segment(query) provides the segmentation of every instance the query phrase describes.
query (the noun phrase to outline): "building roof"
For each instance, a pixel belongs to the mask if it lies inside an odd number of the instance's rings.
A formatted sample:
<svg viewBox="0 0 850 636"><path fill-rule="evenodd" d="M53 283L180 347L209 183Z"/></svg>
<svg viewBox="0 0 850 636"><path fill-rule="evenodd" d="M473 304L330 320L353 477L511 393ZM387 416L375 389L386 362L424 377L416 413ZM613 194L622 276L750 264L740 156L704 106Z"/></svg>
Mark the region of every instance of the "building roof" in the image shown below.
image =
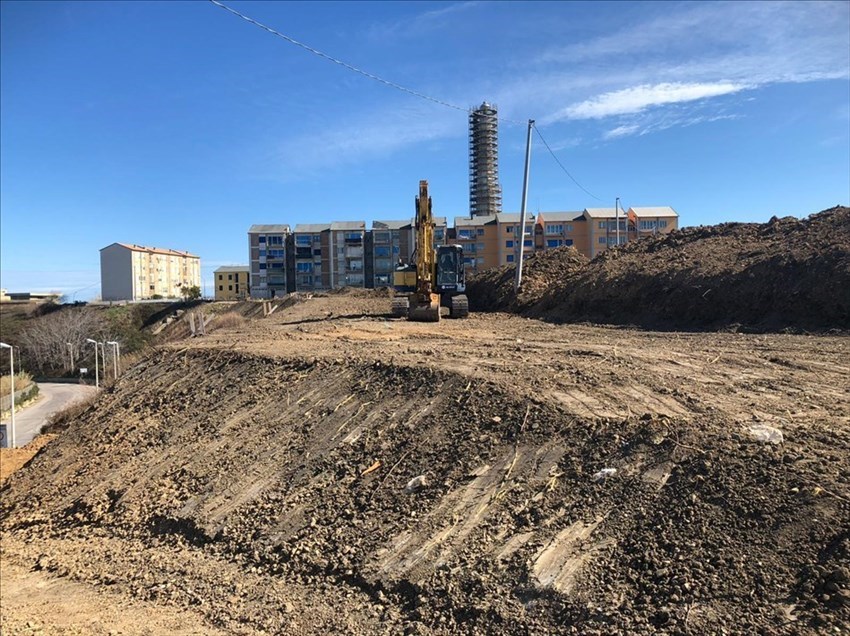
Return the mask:
<svg viewBox="0 0 850 636"><path fill-rule="evenodd" d="M102 251L116 245L134 251L186 257L195 258L199 258L199 256L183 251L179 251L166 248L149 247L140 245L117 242L100 249Z"/></svg>
<svg viewBox="0 0 850 636"><path fill-rule="evenodd" d="M497 222L497 215L486 215L470 217L455 217L454 222L454 228L460 227L481 226Z"/></svg>
<svg viewBox="0 0 850 636"><path fill-rule="evenodd" d="M520 213L497 213L496 216L498 223L519 223L521 215ZM526 213L526 223L533 224L535 220L534 215L530 213Z"/></svg>
<svg viewBox="0 0 850 636"><path fill-rule="evenodd" d="M245 265L232 265L230 266L222 266L215 270L214 269L214 273L241 273L249 271L249 266Z"/></svg>
<svg viewBox="0 0 850 636"><path fill-rule="evenodd" d="M248 231L250 233L290 233L290 226L287 224L255 224L250 227Z"/></svg>
<svg viewBox="0 0 850 636"><path fill-rule="evenodd" d="M638 217L679 217L678 213L671 207L667 206L661 206L659 207L630 207L629 211L634 213Z"/></svg>
<svg viewBox="0 0 850 636"><path fill-rule="evenodd" d="M329 230L331 228L331 224L324 223L326 224L296 224L295 229L295 233L318 233Z"/></svg>
<svg viewBox="0 0 850 636"><path fill-rule="evenodd" d="M413 225L413 219L408 219L406 220L373 220L372 225L372 230L399 230Z"/></svg>
<svg viewBox="0 0 850 636"><path fill-rule="evenodd" d="M591 218L617 218L617 212L616 208L585 208L584 213ZM625 217L627 212L621 208L618 216Z"/></svg>
<svg viewBox="0 0 850 636"><path fill-rule="evenodd" d="M563 211L559 212L540 212L538 217L542 219L543 223L560 222L568 222L580 220L584 212L580 211Z"/></svg>
<svg viewBox="0 0 850 636"><path fill-rule="evenodd" d="M329 228L333 231L365 231L366 225L364 221L344 221L340 222L332 222Z"/></svg>

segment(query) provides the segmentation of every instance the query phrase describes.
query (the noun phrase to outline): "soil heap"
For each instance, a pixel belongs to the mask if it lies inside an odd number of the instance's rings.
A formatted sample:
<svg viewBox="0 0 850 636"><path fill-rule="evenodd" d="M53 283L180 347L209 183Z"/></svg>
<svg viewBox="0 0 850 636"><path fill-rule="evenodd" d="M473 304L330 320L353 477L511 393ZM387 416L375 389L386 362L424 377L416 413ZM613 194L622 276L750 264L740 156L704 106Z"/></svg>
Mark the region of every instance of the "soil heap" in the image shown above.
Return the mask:
<svg viewBox="0 0 850 636"><path fill-rule="evenodd" d="M614 324L628 324L658 329L729 328L760 331L850 329L850 207L836 207L800 220L792 217L774 218L763 224L728 223L714 226L689 228L630 243L620 248L604 252L582 268L566 262L562 274L550 276L551 283L543 293L535 281L517 303L506 282L512 280L513 266L482 275L470 282L471 303L479 309L510 310L557 322L587 321ZM560 249L536 255L537 267L555 272L564 257ZM552 259L552 267L540 263Z"/></svg>
<svg viewBox="0 0 850 636"><path fill-rule="evenodd" d="M145 602L196 612L211 626L234 634L658 634L813 634L850 627L850 501L846 498L850 451L847 400L840 395L813 402L786 416L784 444L766 443L704 401L682 395L678 416L649 412L607 417L582 416L548 394L529 394L525 380L506 382L480 369L462 373L430 364L442 346L454 364L478 321L482 333L492 333L496 320L482 317L433 325L389 321L381 316L333 319L306 313L311 301L294 305L295 319L275 314L228 337L223 332L158 351L135 367L2 487L0 505L5 557L25 567L99 586ZM598 348L579 345L574 337L567 354L548 361L536 371L583 388L601 383L610 362ZM831 342L800 371L773 352L774 367L796 392L818 378L810 366L826 359L834 367L841 344ZM411 357L425 347L416 364L392 363L389 347L407 332ZM636 371L661 408L681 395ZM238 344L265 349L282 342L289 354L275 357L233 351ZM627 366L619 366L618 391L624 391ZM539 347L564 339L553 335L536 339ZM713 339L734 338L739 349L746 336L714 334ZM806 345L801 337L783 336L794 348ZM357 300L343 296L346 314ZM500 323L533 322L502 316ZM542 325L547 334L564 328Z"/></svg>

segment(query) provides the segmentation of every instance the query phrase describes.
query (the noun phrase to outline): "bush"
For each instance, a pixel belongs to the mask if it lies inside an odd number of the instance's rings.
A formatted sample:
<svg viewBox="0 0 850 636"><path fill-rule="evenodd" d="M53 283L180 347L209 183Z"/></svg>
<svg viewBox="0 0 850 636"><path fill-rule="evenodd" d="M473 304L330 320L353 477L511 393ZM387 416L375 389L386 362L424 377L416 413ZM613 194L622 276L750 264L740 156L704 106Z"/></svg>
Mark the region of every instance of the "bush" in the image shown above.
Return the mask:
<svg viewBox="0 0 850 636"><path fill-rule="evenodd" d="M214 319L209 326L210 330L223 329L238 329L244 326L246 319L241 314L234 312L225 312Z"/></svg>

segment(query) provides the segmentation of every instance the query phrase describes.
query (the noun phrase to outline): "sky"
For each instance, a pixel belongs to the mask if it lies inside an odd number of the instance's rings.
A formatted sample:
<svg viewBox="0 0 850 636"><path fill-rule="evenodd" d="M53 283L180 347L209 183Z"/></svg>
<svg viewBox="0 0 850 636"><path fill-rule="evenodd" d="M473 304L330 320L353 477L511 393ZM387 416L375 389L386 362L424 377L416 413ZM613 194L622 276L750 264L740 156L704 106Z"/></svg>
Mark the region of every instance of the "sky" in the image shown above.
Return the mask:
<svg viewBox="0 0 850 636"><path fill-rule="evenodd" d="M264 2L221 0L224 4L285 35L359 69L438 101L427 100L361 75L295 45L209 2L0 2L0 286L11 291L60 291L77 301L99 295L99 250L115 241L185 250L200 255L207 293L215 267L248 262L247 231L251 224L411 218L419 179L428 179L436 215L452 217L468 215L468 109L485 101L498 105L499 159L504 212L520 211L527 120L531 118L571 178L534 134L527 206L532 213L615 206L672 206L685 226L769 219L772 215L801 217L850 201L850 2Z"/></svg>

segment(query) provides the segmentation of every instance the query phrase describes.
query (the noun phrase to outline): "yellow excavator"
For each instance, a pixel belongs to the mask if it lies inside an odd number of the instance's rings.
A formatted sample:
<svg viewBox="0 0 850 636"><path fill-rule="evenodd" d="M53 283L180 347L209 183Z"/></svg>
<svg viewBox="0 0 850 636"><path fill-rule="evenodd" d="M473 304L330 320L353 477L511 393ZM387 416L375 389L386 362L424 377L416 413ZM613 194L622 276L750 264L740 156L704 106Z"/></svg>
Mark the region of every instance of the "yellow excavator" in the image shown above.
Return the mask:
<svg viewBox="0 0 850 636"><path fill-rule="evenodd" d="M413 261L415 265L403 265L394 272L393 283L396 293L392 303L392 314L398 317L407 317L410 321L438 322L441 316L440 307L447 307L449 318L467 318L469 313L467 297L465 293L465 279L463 251L460 245L441 245L434 249L434 224L431 199L428 194L428 181L420 180L419 195L416 199L416 211L415 220L416 242Z"/></svg>

